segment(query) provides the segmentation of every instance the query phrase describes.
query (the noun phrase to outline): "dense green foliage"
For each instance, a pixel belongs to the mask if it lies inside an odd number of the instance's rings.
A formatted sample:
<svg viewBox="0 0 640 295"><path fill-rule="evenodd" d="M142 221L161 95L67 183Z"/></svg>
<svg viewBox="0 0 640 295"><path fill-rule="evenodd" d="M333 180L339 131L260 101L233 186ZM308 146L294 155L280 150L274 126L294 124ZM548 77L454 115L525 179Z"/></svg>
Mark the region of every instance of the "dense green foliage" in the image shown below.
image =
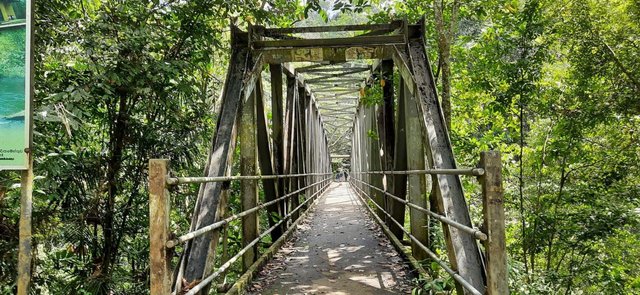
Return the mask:
<svg viewBox="0 0 640 295"><path fill-rule="evenodd" d="M150 157L172 158L176 173L200 174L215 123L215 100L219 95L227 62L228 20L233 15L241 25L248 21L280 24L286 16L305 9L281 0L279 10L267 13L256 3L232 3L221 1L67 1L37 1L35 14L36 28L36 105L35 164L36 182L34 223L35 265L33 281L35 292L58 294L95 294L99 293L138 294L148 291L148 264L146 164ZM14 185L17 175L4 173L0 175L1 245L0 280L3 294L14 288L19 191ZM185 196L175 199L174 207L185 213L193 202L193 191L185 191ZM185 215L176 215L176 223L184 223Z"/></svg>
<svg viewBox="0 0 640 295"><path fill-rule="evenodd" d="M428 50L436 71L439 67L432 1L336 1L333 12L324 1L234 1L212 0L188 1L49 0L36 2L36 105L34 223L34 291L41 294L139 294L148 291L148 267L146 165L148 158L170 157L176 174L200 175L216 119L216 100L222 87L228 56L229 18L244 26L248 22L287 27L320 10L315 19L345 23L354 18L377 23L406 16L412 22L426 15ZM640 49L640 2L631 0L589 1L512 0L508 1L477 0L458 3L457 29L451 45L452 138L460 166L475 166L480 150L499 149L503 154L507 203L509 260L512 291L518 294L580 293L585 294L632 294L640 292L640 222L636 207L640 209ZM0 174L0 294L10 294L14 288L17 251L18 175L4 172ZM176 212L191 212L197 188L183 188L172 201ZM187 216L173 214L174 228L187 229ZM239 244L237 224L231 226L230 248ZM468 188L471 203L477 203L478 194ZM237 200L231 199L231 211L238 209ZM440 0L446 8L457 0ZM5 35L0 35L0 49Z"/></svg>
<svg viewBox="0 0 640 295"><path fill-rule="evenodd" d="M637 1L483 1L459 2L458 33L452 45L453 70L452 93L453 109L451 135L459 162L468 166L475 165L479 151L496 148L503 152L507 206L512 291L519 293L579 293L634 294L640 291L639 215L636 208L640 207L640 148L638 130L640 126L640 91L637 74L640 69L639 43L640 5ZM382 20L403 15L415 20L426 13L428 19L434 14L429 2L407 1L388 7L376 15ZM435 30L427 21L431 57L436 61ZM442 1L451 7L457 1Z"/></svg>

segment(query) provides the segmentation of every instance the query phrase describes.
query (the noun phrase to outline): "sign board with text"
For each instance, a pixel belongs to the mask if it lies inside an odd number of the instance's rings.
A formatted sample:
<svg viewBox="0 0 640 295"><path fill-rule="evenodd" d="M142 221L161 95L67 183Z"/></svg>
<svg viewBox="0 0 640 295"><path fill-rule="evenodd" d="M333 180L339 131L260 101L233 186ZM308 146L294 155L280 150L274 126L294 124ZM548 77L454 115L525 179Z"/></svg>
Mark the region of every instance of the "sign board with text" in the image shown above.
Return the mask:
<svg viewBox="0 0 640 295"><path fill-rule="evenodd" d="M26 151L30 147L31 113L30 105L31 99L31 53L31 27L30 0L9 0L0 2L0 170L23 170L28 169L28 155Z"/></svg>

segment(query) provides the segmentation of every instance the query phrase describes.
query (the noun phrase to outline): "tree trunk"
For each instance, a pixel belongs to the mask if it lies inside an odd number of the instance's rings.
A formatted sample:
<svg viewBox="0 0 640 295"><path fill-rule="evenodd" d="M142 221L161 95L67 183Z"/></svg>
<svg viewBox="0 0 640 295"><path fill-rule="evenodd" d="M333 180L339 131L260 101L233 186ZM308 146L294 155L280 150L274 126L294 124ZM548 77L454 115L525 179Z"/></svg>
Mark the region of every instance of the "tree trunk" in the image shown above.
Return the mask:
<svg viewBox="0 0 640 295"><path fill-rule="evenodd" d="M104 233L104 238L101 270L101 274L107 276L110 272L111 265L115 260L115 252L116 254L115 244L114 217L115 201L119 191L118 182L118 175L122 167L122 155L124 148L127 128L128 114L128 104L126 95L120 95L119 101L118 112L111 128L109 144L111 152L107 164L107 176L106 181L108 188L107 195L107 199L104 218L102 225Z"/></svg>
<svg viewBox="0 0 640 295"><path fill-rule="evenodd" d="M434 8L439 60L439 66L441 78L441 103L446 125L448 130L451 130L451 49L451 45L454 40L457 27L457 17L459 5L459 1L455 0L451 3L451 11L448 26L446 23L444 13L446 4L446 0L436 0L434 3Z"/></svg>

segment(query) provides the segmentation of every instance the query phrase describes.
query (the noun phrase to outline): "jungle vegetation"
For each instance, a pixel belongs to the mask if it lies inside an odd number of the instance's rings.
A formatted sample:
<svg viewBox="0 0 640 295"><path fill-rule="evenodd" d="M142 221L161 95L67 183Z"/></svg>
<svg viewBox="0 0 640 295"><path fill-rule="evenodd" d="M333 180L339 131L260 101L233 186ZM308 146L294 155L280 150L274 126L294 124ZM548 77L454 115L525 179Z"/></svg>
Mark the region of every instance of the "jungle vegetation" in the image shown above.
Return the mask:
<svg viewBox="0 0 640 295"><path fill-rule="evenodd" d="M201 175L216 121L217 105L229 57L229 23L234 22L244 29L248 23L285 27L306 24L382 23L406 17L411 23L426 17L428 50L441 96L459 166L475 167L480 150L498 149L503 155L511 290L515 294L640 294L640 82L640 2L633 0L469 0L395 1L373 0L241 1L207 0L184 1L64 0L35 0L35 158L33 294L148 294L148 223L147 162L149 158L171 158L175 174ZM0 294L15 293L19 208L19 174L0 171ZM183 190L171 205L179 212L191 212L197 187ZM188 228L188 213L172 216L175 228ZM239 247L239 228L229 227L229 247ZM447 281L438 286L423 284L424 292L447 293ZM0 48L0 69L7 67L5 58ZM240 207L233 197L229 206Z"/></svg>

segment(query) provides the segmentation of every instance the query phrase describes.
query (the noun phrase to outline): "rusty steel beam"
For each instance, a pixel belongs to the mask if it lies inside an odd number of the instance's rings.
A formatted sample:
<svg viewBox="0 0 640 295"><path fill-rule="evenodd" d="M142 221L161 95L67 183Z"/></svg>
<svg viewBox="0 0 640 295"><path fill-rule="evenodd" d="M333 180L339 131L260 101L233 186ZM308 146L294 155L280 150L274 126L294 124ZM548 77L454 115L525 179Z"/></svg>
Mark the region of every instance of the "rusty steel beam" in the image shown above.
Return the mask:
<svg viewBox="0 0 640 295"><path fill-rule="evenodd" d="M263 54L263 58L266 63L306 62L343 62L352 60L367 59L380 59L393 57L393 45L383 45L373 46L355 46L333 47L323 47L319 46L314 48L266 48L254 50L254 52Z"/></svg>
<svg viewBox="0 0 640 295"><path fill-rule="evenodd" d="M395 21L389 24L363 24L353 25L331 26L298 27L296 28L263 28L265 34L284 34L307 33L332 32L349 31L368 31L381 30L396 29L401 28L403 22L399 21Z"/></svg>

